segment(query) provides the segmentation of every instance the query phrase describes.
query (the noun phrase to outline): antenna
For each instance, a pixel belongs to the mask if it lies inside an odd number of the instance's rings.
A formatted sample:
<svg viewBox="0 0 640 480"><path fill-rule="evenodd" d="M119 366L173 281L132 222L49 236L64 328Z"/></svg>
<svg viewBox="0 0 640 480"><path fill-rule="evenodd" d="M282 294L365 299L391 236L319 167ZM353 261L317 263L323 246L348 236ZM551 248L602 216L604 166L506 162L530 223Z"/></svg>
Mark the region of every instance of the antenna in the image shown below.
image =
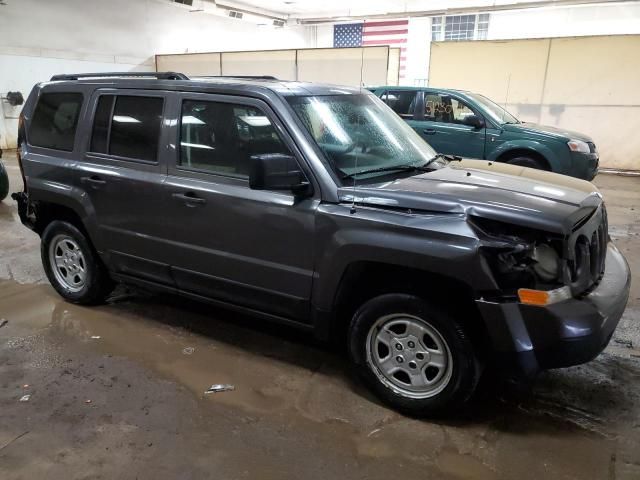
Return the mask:
<svg viewBox="0 0 640 480"><path fill-rule="evenodd" d="M502 118L503 124L504 122L504 117L507 110L507 104L509 92L510 85L511 73L509 73L508 78L507 86L506 90L504 106L503 109Z"/></svg>
<svg viewBox="0 0 640 480"><path fill-rule="evenodd" d="M349 214L356 214L356 184L357 174L353 176L353 185L352 206ZM361 65L360 72L359 93L362 94L363 80L363 74L364 52L364 47L361 47ZM358 161L358 157L357 144L356 146L355 153L354 168L354 172L357 172ZM356 118L356 128L359 129L360 125L360 114L358 114Z"/></svg>

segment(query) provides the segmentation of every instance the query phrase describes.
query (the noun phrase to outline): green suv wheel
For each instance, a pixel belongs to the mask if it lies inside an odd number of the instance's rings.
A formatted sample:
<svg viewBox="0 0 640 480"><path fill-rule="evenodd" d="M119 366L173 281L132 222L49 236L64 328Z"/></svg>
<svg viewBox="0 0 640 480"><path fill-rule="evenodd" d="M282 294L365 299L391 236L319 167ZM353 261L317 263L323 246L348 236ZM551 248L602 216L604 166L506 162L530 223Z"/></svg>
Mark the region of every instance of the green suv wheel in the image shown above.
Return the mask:
<svg viewBox="0 0 640 480"><path fill-rule="evenodd" d="M519 156L521 157L516 157L509 160L506 163L513 165L521 166L541 170L548 170L544 164L539 160L529 157L523 156Z"/></svg>

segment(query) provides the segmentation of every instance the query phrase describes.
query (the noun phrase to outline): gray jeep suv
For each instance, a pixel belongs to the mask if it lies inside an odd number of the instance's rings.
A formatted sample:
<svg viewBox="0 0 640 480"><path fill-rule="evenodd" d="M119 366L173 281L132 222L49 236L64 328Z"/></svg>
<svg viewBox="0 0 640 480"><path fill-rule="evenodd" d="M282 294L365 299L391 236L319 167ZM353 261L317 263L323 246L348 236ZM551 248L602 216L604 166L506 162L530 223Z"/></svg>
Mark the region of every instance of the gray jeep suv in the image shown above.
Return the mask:
<svg viewBox="0 0 640 480"><path fill-rule="evenodd" d="M605 205L595 186L585 181L524 167L440 156L379 99L366 90L260 78L189 78L177 73L60 75L35 86L25 105L19 127L19 156L25 191L14 194L22 222L42 236L42 262L52 286L71 303L93 304L105 300L117 282L198 299L311 331L321 338L342 337L360 377L385 401L408 414L434 414L461 404L471 396L485 365L501 365L520 375L590 361L606 346L625 308L631 279L627 263L608 237Z"/></svg>

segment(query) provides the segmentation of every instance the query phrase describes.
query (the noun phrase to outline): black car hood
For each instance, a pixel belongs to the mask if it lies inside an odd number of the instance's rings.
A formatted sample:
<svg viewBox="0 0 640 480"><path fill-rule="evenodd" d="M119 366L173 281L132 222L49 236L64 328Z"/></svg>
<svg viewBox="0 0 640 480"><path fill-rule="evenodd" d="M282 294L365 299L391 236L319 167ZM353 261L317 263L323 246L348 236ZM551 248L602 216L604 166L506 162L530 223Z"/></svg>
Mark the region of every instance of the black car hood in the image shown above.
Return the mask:
<svg viewBox="0 0 640 480"><path fill-rule="evenodd" d="M342 187L339 192L341 202L352 202L355 191L356 204L390 209L407 210L414 212L437 212L473 215L557 233L568 234L577 222L588 215L603 201L596 187L589 182L562 175L516 166L478 160L463 160L434 171L384 182L352 187Z"/></svg>

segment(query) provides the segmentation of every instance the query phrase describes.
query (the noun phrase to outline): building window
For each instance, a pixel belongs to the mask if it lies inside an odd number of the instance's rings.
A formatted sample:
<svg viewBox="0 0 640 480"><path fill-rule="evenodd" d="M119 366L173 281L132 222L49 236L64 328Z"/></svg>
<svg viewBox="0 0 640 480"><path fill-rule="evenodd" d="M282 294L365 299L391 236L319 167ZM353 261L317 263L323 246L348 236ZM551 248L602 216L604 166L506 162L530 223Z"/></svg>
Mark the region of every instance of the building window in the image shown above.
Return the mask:
<svg viewBox="0 0 640 480"><path fill-rule="evenodd" d="M442 36L442 23L443 17L433 17L432 20L432 41L440 41Z"/></svg>
<svg viewBox="0 0 640 480"><path fill-rule="evenodd" d="M489 24L489 14L480 14L477 16L476 29L476 40L483 40L487 39L488 28Z"/></svg>
<svg viewBox="0 0 640 480"><path fill-rule="evenodd" d="M432 18L432 41L450 41L473 40L483 40L487 38L488 27L489 23L489 14L472 14L468 15L458 15L435 17Z"/></svg>

